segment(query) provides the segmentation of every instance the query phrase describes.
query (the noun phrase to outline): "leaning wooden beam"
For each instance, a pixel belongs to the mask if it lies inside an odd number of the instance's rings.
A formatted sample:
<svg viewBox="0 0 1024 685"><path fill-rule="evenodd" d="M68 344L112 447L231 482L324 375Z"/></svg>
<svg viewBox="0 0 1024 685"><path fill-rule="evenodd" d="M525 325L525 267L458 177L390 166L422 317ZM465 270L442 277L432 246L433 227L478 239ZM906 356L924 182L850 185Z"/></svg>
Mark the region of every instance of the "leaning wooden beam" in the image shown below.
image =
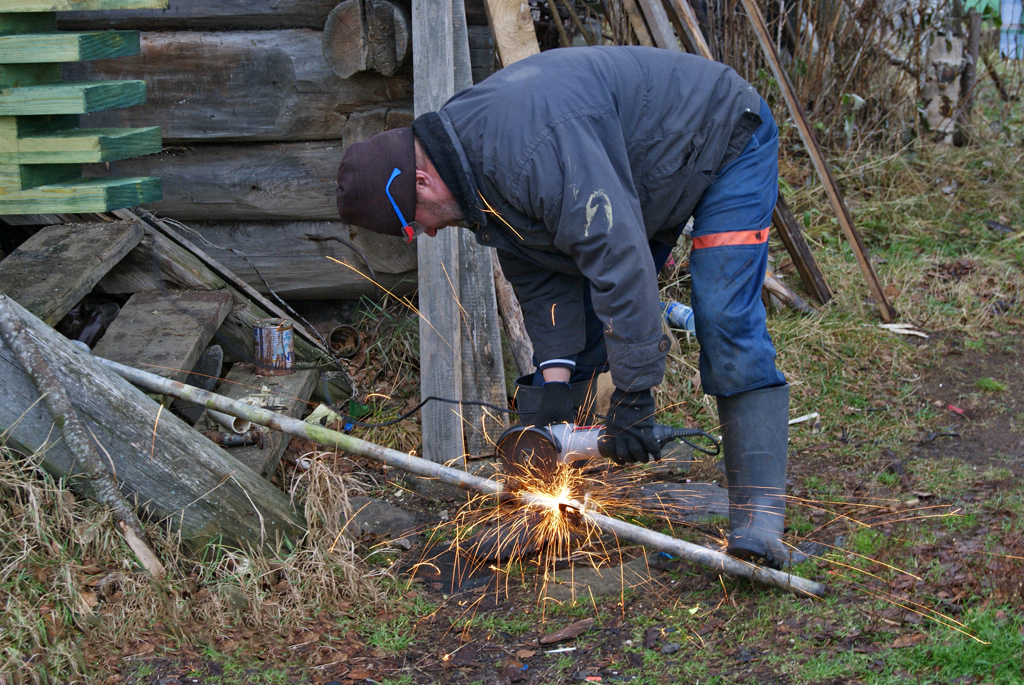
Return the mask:
<svg viewBox="0 0 1024 685"><path fill-rule="evenodd" d="M884 322L893 322L898 314L890 303L871 263L859 234L854 226L852 218L808 121L793 85L777 54L763 17L754 0L741 0L789 109L794 118L798 131L838 218L841 227L854 253Z"/></svg>
<svg viewBox="0 0 1024 685"><path fill-rule="evenodd" d="M598 513L587 511L582 503L574 500L558 500L550 496L522 490L511 492L502 483L470 474L464 471L368 442L340 432L230 399L219 395L113 362L99 360L127 380L152 392L166 394L327 446L332 447L428 478L501 499L513 498L528 506L557 515L564 506L577 511L588 524L605 533L641 544L650 549L663 551L710 569L714 572L747 578L755 582L787 590L801 596L822 597L828 589L824 585L786 572L765 568L735 558L716 550L691 543Z"/></svg>
<svg viewBox="0 0 1024 685"><path fill-rule="evenodd" d="M833 294L824 276L818 267L796 219L780 191L773 213L773 224L779 229L778 233L788 252L791 256L805 286L812 294L819 303L824 304L832 298Z"/></svg>
<svg viewBox="0 0 1024 685"><path fill-rule="evenodd" d="M25 372L39 391L43 400L69 447L82 467L84 476L89 480L99 502L110 508L118 520L130 527L144 542L148 537L142 524L119 490L116 479L103 464L98 450L80 421L63 385L54 374L13 309L11 299L5 295L0 295L0 336L9 348L13 350Z"/></svg>
<svg viewBox="0 0 1024 685"><path fill-rule="evenodd" d="M794 219L780 190L777 199L776 207L773 213L773 224L797 267L805 286L813 293L818 302L824 304L831 299L832 293L823 275L817 265L808 247L798 223ZM675 9L690 44L702 56L708 59L714 59L709 46L703 35L697 18L688 0L674 0Z"/></svg>
<svg viewBox="0 0 1024 685"><path fill-rule="evenodd" d="M14 301L7 302L59 382L63 385L75 410L117 476L120 489L127 500L136 504L138 516L167 525L189 549L197 550L216 542L244 549L262 548L273 553L285 545L297 545L307 530L303 517L294 509L288 495L247 468L90 355L84 353ZM0 385L4 390L4 400L0 404L0 430L10 448L25 454L38 454L43 469L67 481L72 489L94 499L97 495L92 480L81 477L83 465L64 440L53 443L54 420L38 401L39 392L7 345L0 345Z"/></svg>

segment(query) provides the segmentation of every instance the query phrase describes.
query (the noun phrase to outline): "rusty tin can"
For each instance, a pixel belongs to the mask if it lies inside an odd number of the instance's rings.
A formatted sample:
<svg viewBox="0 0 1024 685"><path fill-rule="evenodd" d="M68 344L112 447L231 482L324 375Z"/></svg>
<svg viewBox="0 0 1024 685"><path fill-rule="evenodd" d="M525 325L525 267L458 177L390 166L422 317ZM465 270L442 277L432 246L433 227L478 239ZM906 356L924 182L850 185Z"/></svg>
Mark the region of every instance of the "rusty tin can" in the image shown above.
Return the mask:
<svg viewBox="0 0 1024 685"><path fill-rule="evenodd" d="M293 326L291 321L285 319L271 318L258 320L253 326L254 346L254 358L258 374L270 376L291 374L294 368L293 343Z"/></svg>

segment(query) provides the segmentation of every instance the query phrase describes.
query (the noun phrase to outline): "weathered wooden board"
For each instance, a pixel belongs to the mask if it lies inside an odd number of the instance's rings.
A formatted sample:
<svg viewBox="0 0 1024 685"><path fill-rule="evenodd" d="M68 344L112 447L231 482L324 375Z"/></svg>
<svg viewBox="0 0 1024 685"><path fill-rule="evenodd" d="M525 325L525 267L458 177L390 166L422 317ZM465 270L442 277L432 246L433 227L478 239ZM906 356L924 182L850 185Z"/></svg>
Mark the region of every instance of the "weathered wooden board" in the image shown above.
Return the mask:
<svg viewBox="0 0 1024 685"><path fill-rule="evenodd" d="M232 295L228 290L213 291L159 292L153 291L136 293L128 301L94 348L94 353L98 356L138 368L182 383L231 309Z"/></svg>
<svg viewBox="0 0 1024 685"><path fill-rule="evenodd" d="M253 361L253 324L259 320L283 315L251 302L226 279L214 273L197 257L164 236L148 230L139 245L133 250L97 284L97 291L113 294L127 294L150 290L181 289L215 290L227 287L232 288L234 300L231 311L215 335L215 340L223 348L226 361ZM294 336L295 359L312 360L320 358L321 352L300 336Z"/></svg>
<svg viewBox="0 0 1024 685"><path fill-rule="evenodd" d="M425 286L421 291L419 300L420 320L420 364L421 398L435 396L461 400L463 396L463 373L474 371L462 357L462 331L459 304L460 276L459 229L449 227L430 240L416 240L420 267L418 276ZM415 112L419 115L438 109L455 91L454 54L452 0L416 4L413 8L414 71L418 86L415 93ZM430 402L421 409L423 457L436 462L448 462L462 457L466 454L461 408L457 405Z"/></svg>
<svg viewBox="0 0 1024 685"><path fill-rule="evenodd" d="M162 154L83 167L83 173L100 177L159 176L162 180L163 200L146 205L151 211L183 221L336 220L338 216L336 204L337 170L343 150L341 140L328 142L236 145L207 145L190 148L168 148Z"/></svg>
<svg viewBox="0 0 1024 685"><path fill-rule="evenodd" d="M272 290L285 300L318 299L354 299L364 295L381 295L381 287L397 295L410 295L416 287L416 248L399 239L387 237L338 222L239 222L235 223L196 223L189 225L201 235L206 252L261 293L268 294Z"/></svg>
<svg viewBox="0 0 1024 685"><path fill-rule="evenodd" d="M98 281L140 241L144 230L136 222L100 223L52 225L42 229L0 262L0 292L9 296L52 327L83 297L90 292Z"/></svg>
<svg viewBox="0 0 1024 685"><path fill-rule="evenodd" d="M197 550L218 539L229 545L271 547L282 537L297 543L306 525L285 494L244 466L90 356L82 353L17 304L12 303L48 364L64 386L83 423L91 431L113 468L126 500L139 503L140 513L152 520L161 521L179 533L186 546ZM0 341L0 387L4 387L4 401L0 403L0 428L9 446L28 454L39 454L44 469L58 477L82 473L74 455L62 439L35 386L22 369L13 353ZM69 486L89 495L86 479L70 477Z"/></svg>
<svg viewBox="0 0 1024 685"><path fill-rule="evenodd" d="M255 406L268 408L277 413L299 418L308 407L308 400L320 376L315 369L299 369L288 375L276 376L263 376L256 374L252 365L235 364L214 392L233 399L244 400L249 397L256 397ZM230 455L258 474L268 477L274 473L291 436L268 428L260 428L263 433L263 446L251 445L226 448ZM197 424L197 429L206 430L224 431L205 414Z"/></svg>
<svg viewBox="0 0 1024 685"><path fill-rule="evenodd" d="M390 77L366 71L345 79L336 76L322 54L322 32L305 29L251 32L176 32L143 34L141 52L137 58L68 64L64 66L64 80L99 81L132 78L145 80L148 90L146 105L85 117L81 125L91 127L162 126L164 141L193 140L321 140L341 138L348 113L378 107L411 107L412 85L408 68Z"/></svg>

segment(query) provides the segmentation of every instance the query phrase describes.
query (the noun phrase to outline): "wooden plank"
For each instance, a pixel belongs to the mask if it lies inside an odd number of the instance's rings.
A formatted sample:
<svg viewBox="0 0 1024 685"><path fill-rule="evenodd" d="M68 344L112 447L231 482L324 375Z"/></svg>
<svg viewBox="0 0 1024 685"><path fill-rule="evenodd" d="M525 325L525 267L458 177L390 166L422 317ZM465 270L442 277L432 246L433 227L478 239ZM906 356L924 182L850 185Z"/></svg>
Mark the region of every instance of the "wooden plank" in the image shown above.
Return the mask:
<svg viewBox="0 0 1024 685"><path fill-rule="evenodd" d="M109 11L143 9L165 9L168 5L168 0L0 0L0 12L61 12L74 10L81 11Z"/></svg>
<svg viewBox="0 0 1024 685"><path fill-rule="evenodd" d="M649 30L636 0L623 0L622 5L640 45L650 47L654 46L650 30Z"/></svg>
<svg viewBox="0 0 1024 685"><path fill-rule="evenodd" d="M214 392L239 401L252 396L258 397L257 406L275 407L272 411L298 418L309 408L308 400L320 376L315 369L299 369L288 375L276 376L263 376L256 374L252 366L247 364L235 364ZM268 428L261 428L263 435L263 446L250 445L227 448L227 452L254 472L268 478L274 474L282 455L290 440L290 436ZM197 429L224 432L224 428L215 423L207 413L197 423Z"/></svg>
<svg viewBox="0 0 1024 685"><path fill-rule="evenodd" d="M246 0L175 0L164 10L109 10L102 13L71 11L59 15L59 25L65 29L100 28L135 28L147 30L211 30L224 29L269 30L285 27L322 29L332 9L338 4L339 0L275 0L271 2L253 2Z"/></svg>
<svg viewBox="0 0 1024 685"><path fill-rule="evenodd" d="M819 303L823 304L829 301L833 294L824 276L819 269L815 261L798 222L792 214L788 204L780 193L773 214L773 223L776 228L796 267L806 288Z"/></svg>
<svg viewBox="0 0 1024 685"><path fill-rule="evenodd" d="M131 81L99 82L78 82L41 85L0 89L0 116L24 115L81 114L115 108L129 107L144 102L146 95L145 81Z"/></svg>
<svg viewBox="0 0 1024 685"><path fill-rule="evenodd" d="M433 396L462 400L464 360L460 359L462 349L459 301L459 229L449 228L430 240L417 240L420 283L424 285L419 295L421 398ZM417 115L438 109L455 91L453 53L452 0L441 1L414 4L412 17L414 50L415 108ZM421 411L423 457L436 462L447 462L464 456L465 450L462 419L459 406L430 401Z"/></svg>
<svg viewBox="0 0 1024 685"><path fill-rule="evenodd" d="M469 231L454 228L449 230L458 231L459 239L457 258L460 263L458 305L464 313L461 323L461 363L468 367L462 375L462 396L465 401L507 407L500 320L498 316L492 261L497 261L493 249L480 245ZM466 404L461 409L466 453L479 456L493 454L493 447L508 424L507 414L487 408L480 404ZM452 0L452 49L453 89L457 91L472 86L472 71L464 0Z"/></svg>
<svg viewBox="0 0 1024 685"><path fill-rule="evenodd" d="M782 65L761 13L754 0L741 0L756 35L795 122L799 133L827 195L837 215L841 227L854 253L883 321L890 322L895 320L897 313L889 302L882 285L868 257L867 252L853 222L852 217L822 152L787 72Z"/></svg>
<svg viewBox="0 0 1024 685"><path fill-rule="evenodd" d="M20 63L73 62L125 56L139 54L139 34L135 31L105 31L101 32L69 33L41 33L0 36L0 63Z"/></svg>
<svg viewBox="0 0 1024 685"><path fill-rule="evenodd" d="M128 129L74 129L43 136L31 136L18 139L18 159L21 164L86 163L99 163L159 153L162 148L161 131L159 127ZM0 162L4 156L0 153Z"/></svg>
<svg viewBox="0 0 1024 685"><path fill-rule="evenodd" d="M131 206L154 202L161 197L160 178L102 178L84 179L71 183L40 186L13 192L9 190L0 195L0 214L25 214L64 213L75 214L96 212L100 213ZM0 172L0 188L6 187L4 177Z"/></svg>
<svg viewBox="0 0 1024 685"><path fill-rule="evenodd" d="M20 306L11 302L48 364L67 391L78 414L110 462L126 500L139 503L140 514L154 521L166 522L190 549L200 549L206 544L218 541L230 545L273 548L284 537L296 543L306 527L301 515L293 509L287 495L250 470L90 356L84 354ZM0 342L0 385L4 390L4 400L0 404L0 432L5 434L8 447L41 457L43 468L58 478L81 473L81 467L64 440L54 440L61 433L43 403L39 402L39 393L10 350ZM69 486L88 496L88 479L68 477Z"/></svg>
<svg viewBox="0 0 1024 685"><path fill-rule="evenodd" d="M154 373L176 381L184 381L188 374L231 309L232 295L226 290L212 291L154 292L135 293L127 302L94 348L95 355Z"/></svg>
<svg viewBox="0 0 1024 685"><path fill-rule="evenodd" d="M197 223L189 225L209 254L260 293L269 294L271 290L285 300L331 299L357 299L363 295L379 297L384 289L396 296L409 295L416 289L416 247L403 241L336 222L263 222Z"/></svg>
<svg viewBox="0 0 1024 685"><path fill-rule="evenodd" d="M655 45L660 48L678 51L682 50L664 6L661 0L638 0L643 11Z"/></svg>
<svg viewBox="0 0 1024 685"><path fill-rule="evenodd" d="M322 32L303 29L253 32L175 32L143 34L139 58L68 64L64 66L64 80L97 81L140 79L147 83L148 95L145 105L86 116L81 125L89 127L122 127L161 126L165 141L224 140L326 140L342 138L347 114L374 108L412 110L412 83L407 67L390 77L365 72L346 79L336 76L323 56Z"/></svg>
<svg viewBox="0 0 1024 685"><path fill-rule="evenodd" d="M53 326L100 281L103 276L132 249L138 244L143 234L143 228L136 222L119 222L107 224L89 223L53 225L40 230L0 262L0 291L9 296L46 323Z"/></svg>
<svg viewBox="0 0 1024 685"><path fill-rule="evenodd" d="M699 22L693 9L688 0L673 0L676 9L676 13L681 21L684 30L691 46L693 46L698 54L708 59L713 59L712 53L708 44L699 26Z"/></svg>
<svg viewBox="0 0 1024 685"><path fill-rule="evenodd" d="M233 293L234 304L230 313L216 334L216 342L221 345L228 361L253 361L253 323L266 318L290 318L290 314L255 291L235 275L163 222L141 209L117 211L113 214L123 220L143 220L148 228L142 242L96 287L106 292L131 293L146 289L177 288L194 288L204 290L227 288ZM294 323L294 347L296 360L304 363L321 362L325 371L338 371L337 367L329 366L327 351L316 336L305 330L299 322ZM353 386L345 374L334 374L341 377L335 385L340 393L351 394Z"/></svg>
<svg viewBox="0 0 1024 685"><path fill-rule="evenodd" d="M484 0L484 4L500 61L503 65L507 65L532 54L540 52L529 4L522 0Z"/></svg>
<svg viewBox="0 0 1024 685"><path fill-rule="evenodd" d="M169 147L158 155L121 160L105 165L85 166L83 172L97 177L159 175L163 183L163 200L146 205L151 211L180 220L235 221L297 220L304 221L336 220L338 216L335 197L337 169L343 149L341 140L323 142L239 145L197 145L186 149Z"/></svg>

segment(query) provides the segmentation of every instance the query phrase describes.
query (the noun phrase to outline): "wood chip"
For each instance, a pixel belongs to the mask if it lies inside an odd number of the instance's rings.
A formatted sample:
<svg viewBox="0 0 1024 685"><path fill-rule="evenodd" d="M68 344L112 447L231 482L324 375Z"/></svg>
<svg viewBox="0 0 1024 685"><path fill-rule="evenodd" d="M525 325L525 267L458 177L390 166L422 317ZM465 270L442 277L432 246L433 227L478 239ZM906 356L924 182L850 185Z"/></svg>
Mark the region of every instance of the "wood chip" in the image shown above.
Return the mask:
<svg viewBox="0 0 1024 685"><path fill-rule="evenodd" d="M553 644L574 638L586 632L593 626L595 619L589 618L577 622L559 630L540 637L538 641L541 645Z"/></svg>

